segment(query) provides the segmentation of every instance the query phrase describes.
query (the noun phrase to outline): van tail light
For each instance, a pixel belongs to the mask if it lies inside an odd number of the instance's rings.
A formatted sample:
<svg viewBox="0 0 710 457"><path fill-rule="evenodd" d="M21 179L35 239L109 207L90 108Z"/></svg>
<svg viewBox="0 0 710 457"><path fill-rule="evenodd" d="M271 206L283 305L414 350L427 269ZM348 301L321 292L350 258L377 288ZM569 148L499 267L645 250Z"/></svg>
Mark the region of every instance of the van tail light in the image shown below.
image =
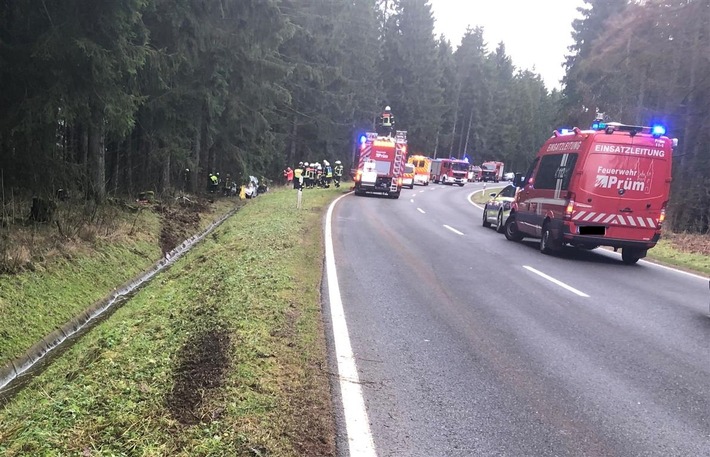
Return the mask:
<svg viewBox="0 0 710 457"><path fill-rule="evenodd" d="M565 208L564 219L567 220L571 220L575 207L575 194L571 192L570 192L568 197L567 204Z"/></svg>
<svg viewBox="0 0 710 457"><path fill-rule="evenodd" d="M362 170L357 170L356 176L355 177L355 181L359 182L361 179L362 174Z"/></svg>
<svg viewBox="0 0 710 457"><path fill-rule="evenodd" d="M661 230L662 225L665 220L666 216L666 206L667 202L664 202L662 206L661 211L658 217L657 222L657 228Z"/></svg>
<svg viewBox="0 0 710 457"><path fill-rule="evenodd" d="M400 176L400 178L398 178L398 185L401 186L403 182L403 180Z"/></svg>

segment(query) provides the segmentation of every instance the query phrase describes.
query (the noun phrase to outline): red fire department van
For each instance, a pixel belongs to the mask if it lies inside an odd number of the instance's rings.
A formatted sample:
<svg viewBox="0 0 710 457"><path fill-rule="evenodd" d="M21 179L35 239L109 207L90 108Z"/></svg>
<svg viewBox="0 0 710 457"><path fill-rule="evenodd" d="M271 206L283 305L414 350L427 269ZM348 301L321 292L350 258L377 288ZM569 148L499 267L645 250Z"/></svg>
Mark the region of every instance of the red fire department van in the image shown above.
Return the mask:
<svg viewBox="0 0 710 457"><path fill-rule="evenodd" d="M468 179L468 171L470 164L466 161L454 159L433 159L431 163L431 181L444 184L457 184L460 186L464 186Z"/></svg>
<svg viewBox="0 0 710 457"><path fill-rule="evenodd" d="M659 238L669 196L671 177L672 148L678 142L665 136L665 128L660 126L644 127L594 121L593 129L582 131L576 128L570 132L556 133L543 145L524 177L517 178L515 183L519 189L505 225L505 235L508 240L518 241L525 237L540 238L540 252L549 253L560 249L566 244L585 249L607 246L622 250L623 263L633 264L646 255L648 249L654 247Z"/></svg>
<svg viewBox="0 0 710 457"><path fill-rule="evenodd" d="M356 151L352 162L355 167L351 172L354 182L354 195L364 195L368 193L375 193L384 194L392 198L399 198L401 192L403 175L407 158L407 131L396 131L395 137L382 136L373 131L361 136L360 146Z"/></svg>

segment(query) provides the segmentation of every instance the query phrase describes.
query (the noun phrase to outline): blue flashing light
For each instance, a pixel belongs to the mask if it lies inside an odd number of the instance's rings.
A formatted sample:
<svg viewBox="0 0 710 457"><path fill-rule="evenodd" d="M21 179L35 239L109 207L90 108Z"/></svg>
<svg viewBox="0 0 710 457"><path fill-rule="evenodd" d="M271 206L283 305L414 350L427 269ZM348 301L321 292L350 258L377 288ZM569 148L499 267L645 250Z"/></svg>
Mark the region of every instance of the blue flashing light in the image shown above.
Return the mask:
<svg viewBox="0 0 710 457"><path fill-rule="evenodd" d="M604 130L606 127L606 123L602 121L594 121L592 125L592 129L595 130Z"/></svg>
<svg viewBox="0 0 710 457"><path fill-rule="evenodd" d="M665 126L661 125L653 125L651 131L653 136L662 136L666 134L666 130Z"/></svg>
<svg viewBox="0 0 710 457"><path fill-rule="evenodd" d="M557 131L562 135L567 135L572 133L572 129L562 128Z"/></svg>
<svg viewBox="0 0 710 457"><path fill-rule="evenodd" d="M368 138L364 135L361 135L359 139L359 141L361 145L366 143L367 139Z"/></svg>

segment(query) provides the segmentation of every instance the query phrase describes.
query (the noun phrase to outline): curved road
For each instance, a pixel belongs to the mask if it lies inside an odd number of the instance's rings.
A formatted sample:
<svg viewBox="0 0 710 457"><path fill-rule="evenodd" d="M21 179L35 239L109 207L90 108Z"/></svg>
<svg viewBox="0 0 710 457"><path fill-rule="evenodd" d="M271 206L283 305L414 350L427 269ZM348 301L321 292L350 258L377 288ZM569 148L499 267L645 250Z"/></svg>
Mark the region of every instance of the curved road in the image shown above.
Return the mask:
<svg viewBox="0 0 710 457"><path fill-rule="evenodd" d="M334 207L332 225L334 254L344 314L377 456L710 456L710 329L708 280L643 262L633 266L623 265L619 255L602 249L586 252L567 251L557 256L543 256L532 239L517 244L481 225L482 211L468 202L467 196L481 184L451 187L434 184L403 191L400 199L346 196ZM344 419L350 412L341 408L338 419L340 455L349 455Z"/></svg>

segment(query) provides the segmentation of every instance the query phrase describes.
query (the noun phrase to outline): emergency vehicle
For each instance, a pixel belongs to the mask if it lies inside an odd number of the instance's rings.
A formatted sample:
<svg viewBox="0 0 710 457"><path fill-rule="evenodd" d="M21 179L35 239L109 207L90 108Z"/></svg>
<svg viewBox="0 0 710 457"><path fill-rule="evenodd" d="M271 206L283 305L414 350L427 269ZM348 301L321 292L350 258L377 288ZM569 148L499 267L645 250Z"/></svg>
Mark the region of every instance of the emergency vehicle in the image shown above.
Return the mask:
<svg viewBox="0 0 710 457"><path fill-rule="evenodd" d="M351 171L354 182L354 193L359 196L368 193L378 193L387 195L392 198L399 198L402 186L402 180L407 153L407 144L406 131L396 131L395 136L381 136L374 132L368 132L360 137L360 144L356 151L352 163L357 167Z"/></svg>
<svg viewBox="0 0 710 457"><path fill-rule="evenodd" d="M485 162L481 165L482 175L481 180L484 182L498 182L503 179L504 169L504 163L496 161L489 161Z"/></svg>
<svg viewBox="0 0 710 457"><path fill-rule="evenodd" d="M425 156L421 155L413 155L408 158L408 162L414 165L415 169L415 173L414 180L415 184L420 184L426 186L429 184L430 175L431 171L431 159Z"/></svg>
<svg viewBox="0 0 710 457"><path fill-rule="evenodd" d="M599 246L608 246L621 251L623 263L633 264L647 255L647 250L655 246L659 239L670 192L672 151L678 140L667 138L663 126L645 127L613 123L595 122L592 129L556 132L547 140L524 176L516 177L515 184L520 188L512 205L511 213L505 224L504 234L508 240L518 241L525 237L540 238L540 252L552 253L567 244L581 249L593 249Z"/></svg>
<svg viewBox="0 0 710 457"><path fill-rule="evenodd" d="M466 161L454 159L433 159L431 162L431 176L430 180L437 183L448 184L457 184L460 186L464 186L468 178L468 171L470 164Z"/></svg>

